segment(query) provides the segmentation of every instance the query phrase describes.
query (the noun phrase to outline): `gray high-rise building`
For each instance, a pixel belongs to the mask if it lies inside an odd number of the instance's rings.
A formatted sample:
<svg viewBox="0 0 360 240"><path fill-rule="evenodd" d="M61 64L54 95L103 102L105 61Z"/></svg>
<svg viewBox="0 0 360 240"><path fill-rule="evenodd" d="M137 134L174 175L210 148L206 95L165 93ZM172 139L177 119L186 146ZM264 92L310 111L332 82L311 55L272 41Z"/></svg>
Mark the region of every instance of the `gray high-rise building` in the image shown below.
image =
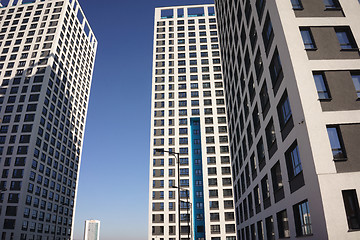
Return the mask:
<svg viewBox="0 0 360 240"><path fill-rule="evenodd" d="M52 239L68 239L72 237L75 203L85 124L97 44L96 39L77 0L10 0L0 8L0 152L0 235L2 240L35 239L39 240Z"/></svg>
<svg viewBox="0 0 360 240"><path fill-rule="evenodd" d="M231 170L224 94L218 36L214 5L193 5L156 8L155 13L153 63L150 169L149 220L148 240L185 240L189 239L204 240L236 240ZM180 200L177 194L180 186Z"/></svg>
<svg viewBox="0 0 360 240"><path fill-rule="evenodd" d="M292 239L360 239L360 215L358 195L360 190L360 93L360 58L358 45L360 41L360 5L358 0L215 0L217 12L221 48L232 163L238 240L287 238Z"/></svg>

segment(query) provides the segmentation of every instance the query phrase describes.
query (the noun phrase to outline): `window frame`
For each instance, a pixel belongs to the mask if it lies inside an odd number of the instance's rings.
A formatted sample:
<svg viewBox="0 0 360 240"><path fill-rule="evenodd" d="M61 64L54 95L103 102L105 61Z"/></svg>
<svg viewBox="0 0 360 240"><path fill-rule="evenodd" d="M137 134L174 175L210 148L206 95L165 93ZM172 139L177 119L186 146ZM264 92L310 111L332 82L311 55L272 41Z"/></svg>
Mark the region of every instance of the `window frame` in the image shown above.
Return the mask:
<svg viewBox="0 0 360 240"><path fill-rule="evenodd" d="M309 203L307 199L293 206L295 225L296 231L296 235L297 237L313 235L312 231L311 216L309 208ZM308 215L308 219L305 218L305 215ZM302 218L299 217L303 216L302 217Z"/></svg>
<svg viewBox="0 0 360 240"><path fill-rule="evenodd" d="M339 51L358 51L359 49L357 45L354 37L351 30L348 26L344 26L342 27L335 27L334 29L338 40L340 45L341 50ZM340 37L341 32L345 34L341 36L344 37L346 37L346 39L342 39L346 41L344 43Z"/></svg>
<svg viewBox="0 0 360 240"><path fill-rule="evenodd" d="M305 50L317 50L316 44L314 40L312 32L310 27L300 27L300 31L302 39L304 44ZM305 34L302 33L306 33L306 37Z"/></svg>
<svg viewBox="0 0 360 240"><path fill-rule="evenodd" d="M333 98L331 98L331 94L327 83L326 77L324 72L313 72L313 75L314 81L318 95L318 100L321 101L329 101ZM321 76L321 81L323 82L318 82L316 81L320 79L317 79L316 76ZM322 89L319 89L320 85L317 84L321 84ZM324 96L320 96L320 94L324 94Z"/></svg>
<svg viewBox="0 0 360 240"><path fill-rule="evenodd" d="M331 148L334 162L335 161L343 161L347 160L347 156L344 143L343 140L339 126L333 125L326 125ZM334 129L336 134L337 135L333 137L338 137L335 139L331 140L329 129ZM337 156L334 154L334 151L341 151L341 153L339 157L335 157ZM335 147L334 144L338 145L340 147ZM337 141L335 144L334 140Z"/></svg>
<svg viewBox="0 0 360 240"><path fill-rule="evenodd" d="M356 189L350 189L346 190L342 190L342 193L345 211L346 214L349 231L355 231L360 230L360 212L359 203L356 191ZM357 222L358 227L357 225L356 227L352 226L354 217Z"/></svg>
<svg viewBox="0 0 360 240"><path fill-rule="evenodd" d="M301 174L303 170L301 160L299 149L296 139L295 141L289 148L285 153L285 157L287 165L288 171L288 175L289 181L290 181L300 174ZM296 149L297 157L298 158L294 160L294 154L293 154Z"/></svg>
<svg viewBox="0 0 360 240"><path fill-rule="evenodd" d="M354 71L352 72L351 73L351 77L353 81L355 89L357 95L357 99L360 99L360 71ZM357 83L356 81L357 79Z"/></svg>
<svg viewBox="0 0 360 240"><path fill-rule="evenodd" d="M290 0L292 5L292 9L295 10L302 10L304 9L302 4L301 0Z"/></svg>

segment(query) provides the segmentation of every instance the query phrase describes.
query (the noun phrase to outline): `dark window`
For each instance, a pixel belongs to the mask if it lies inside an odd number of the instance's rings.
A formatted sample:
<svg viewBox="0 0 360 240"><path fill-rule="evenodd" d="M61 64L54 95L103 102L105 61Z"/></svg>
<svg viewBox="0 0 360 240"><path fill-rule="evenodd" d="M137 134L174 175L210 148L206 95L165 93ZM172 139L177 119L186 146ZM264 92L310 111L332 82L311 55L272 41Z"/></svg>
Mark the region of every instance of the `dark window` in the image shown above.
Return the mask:
<svg viewBox="0 0 360 240"><path fill-rule="evenodd" d="M310 28L300 28L301 34L306 51L307 50L312 49L316 49L316 46L311 32Z"/></svg>
<svg viewBox="0 0 360 240"><path fill-rule="evenodd" d="M266 217L265 223L266 221L266 232L267 240L275 240L275 236L274 227L273 217L271 216L267 218Z"/></svg>
<svg viewBox="0 0 360 240"><path fill-rule="evenodd" d="M360 213L359 204L356 192L356 190L343 190L342 192L345 209L347 218L348 226L350 230L355 229L360 229Z"/></svg>
<svg viewBox="0 0 360 240"><path fill-rule="evenodd" d="M257 33L254 21L253 20L251 27L249 35L250 35L250 40L252 51L254 50L256 44L257 38Z"/></svg>
<svg viewBox="0 0 360 240"><path fill-rule="evenodd" d="M288 173L289 179L290 180L302 172L301 158L300 160L300 158L298 146L296 140L293 145L289 148L285 154L288 169Z"/></svg>
<svg viewBox="0 0 360 240"><path fill-rule="evenodd" d="M339 131L338 127L334 126L329 126L331 127L327 127L328 136L329 136L330 143L332 150L334 160L342 160L346 159L346 155L343 143L341 137L340 131Z"/></svg>
<svg viewBox="0 0 360 240"><path fill-rule="evenodd" d="M322 100L327 100L331 98L330 95L326 81L326 79L324 73L313 73L313 75L314 79L318 94L319 99Z"/></svg>
<svg viewBox="0 0 360 240"><path fill-rule="evenodd" d="M271 21L269 15L270 14L267 14L264 26L264 28L262 32L263 39L266 51L268 53L271 46L272 41L274 37L274 34Z"/></svg>
<svg viewBox="0 0 360 240"><path fill-rule="evenodd" d="M276 87L277 83L279 83L282 79L282 66L279 55L277 50L275 50L274 54L271 61L269 68L272 82L274 90L276 93L275 89L279 87Z"/></svg>
<svg viewBox="0 0 360 240"><path fill-rule="evenodd" d="M280 164L278 161L271 170L272 180L273 188L274 192L278 191L279 189L283 188L283 184L281 170Z"/></svg>
<svg viewBox="0 0 360 240"><path fill-rule="evenodd" d="M255 4L256 4L256 8L259 20L261 23L261 20L264 10L266 2L266 0L257 0Z"/></svg>
<svg viewBox="0 0 360 240"><path fill-rule="evenodd" d="M302 236L311 235L312 233L311 218L310 214L308 201L307 200L293 206L294 215L296 231L296 235L298 236Z"/></svg>
<svg viewBox="0 0 360 240"><path fill-rule="evenodd" d="M342 50L351 49L357 49L357 46L354 38L349 27L338 27L340 28L335 28L335 31L340 44L340 46Z"/></svg>
<svg viewBox="0 0 360 240"><path fill-rule="evenodd" d="M268 179L267 175L261 180L261 184L263 199L264 209L268 208L271 204L270 197L270 188Z"/></svg>
<svg viewBox="0 0 360 240"><path fill-rule="evenodd" d="M285 93L280 101L278 106L277 108L280 124L281 129L283 129L283 128L292 116L291 108L290 105L289 100L287 94L288 93Z"/></svg>
<svg viewBox="0 0 360 240"><path fill-rule="evenodd" d="M266 130L266 137L268 149L269 151L270 149L273 145L274 144L276 144L276 136L274 127L272 119L271 119L268 125L267 126L265 132Z"/></svg>
<svg viewBox="0 0 360 240"><path fill-rule="evenodd" d="M277 213L277 220L278 226L279 238L289 238L290 236L289 226L287 213L286 210L280 211L282 212Z"/></svg>
<svg viewBox="0 0 360 240"><path fill-rule="evenodd" d="M257 224L258 236L258 240L262 240L264 239L263 235L264 235L263 223L262 221L258 221Z"/></svg>
<svg viewBox="0 0 360 240"><path fill-rule="evenodd" d="M255 70L258 82L259 82L263 71L263 63L261 55L260 50L258 49L255 59L254 63L255 67Z"/></svg>
<svg viewBox="0 0 360 240"><path fill-rule="evenodd" d="M270 106L268 91L266 83L266 81L264 81L264 83L261 89L260 94L260 98L262 111L264 116L266 116L267 113Z"/></svg>

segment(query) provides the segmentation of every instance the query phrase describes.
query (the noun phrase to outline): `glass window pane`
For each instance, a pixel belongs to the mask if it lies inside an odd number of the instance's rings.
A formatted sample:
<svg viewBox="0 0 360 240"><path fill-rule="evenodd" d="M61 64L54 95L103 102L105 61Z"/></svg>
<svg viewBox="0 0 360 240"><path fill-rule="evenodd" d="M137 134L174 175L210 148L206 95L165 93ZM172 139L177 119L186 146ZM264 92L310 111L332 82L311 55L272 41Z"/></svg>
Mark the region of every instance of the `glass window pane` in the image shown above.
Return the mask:
<svg viewBox="0 0 360 240"><path fill-rule="evenodd" d="M341 159L345 158L345 154L340 141L338 131L336 127L328 127L327 130L331 146L334 159Z"/></svg>
<svg viewBox="0 0 360 240"><path fill-rule="evenodd" d="M319 99L326 99L330 98L329 93L325 84L324 77L322 74L314 74L314 78L316 86L318 93Z"/></svg>
<svg viewBox="0 0 360 240"><path fill-rule="evenodd" d="M360 98L360 74L352 74L352 78L357 94L358 98Z"/></svg>

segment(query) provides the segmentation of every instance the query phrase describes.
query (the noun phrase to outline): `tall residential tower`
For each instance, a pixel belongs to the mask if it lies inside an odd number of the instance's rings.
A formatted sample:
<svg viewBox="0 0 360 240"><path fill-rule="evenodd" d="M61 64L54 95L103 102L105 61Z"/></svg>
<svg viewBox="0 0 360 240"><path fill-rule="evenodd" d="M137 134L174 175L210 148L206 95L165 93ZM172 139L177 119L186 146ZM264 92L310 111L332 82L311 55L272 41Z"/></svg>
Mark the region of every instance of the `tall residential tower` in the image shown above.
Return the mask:
<svg viewBox="0 0 360 240"><path fill-rule="evenodd" d="M150 160L149 229L148 240L179 240L178 218L180 217L181 231L181 239L212 240L236 240L235 223L230 162L226 114L216 18L213 5L196 5L159 8L155 10L152 91L151 143ZM178 206L178 187L180 187L180 210ZM179 165L179 176L177 169Z"/></svg>
<svg viewBox="0 0 360 240"><path fill-rule="evenodd" d="M84 239L85 240L99 240L100 238L100 221L98 220L86 220L85 222Z"/></svg>
<svg viewBox="0 0 360 240"><path fill-rule="evenodd" d="M216 0L216 5L219 28L230 138L238 240L287 238L292 239L360 239L360 216L358 196L360 192L360 58L358 44L360 44L360 4L357 0Z"/></svg>
<svg viewBox="0 0 360 240"><path fill-rule="evenodd" d="M2 240L35 239L39 240L52 239L71 239L73 225L76 194L87 110L96 50L97 42L81 9L77 0L11 0L0 8L0 154L0 192L0 235Z"/></svg>

